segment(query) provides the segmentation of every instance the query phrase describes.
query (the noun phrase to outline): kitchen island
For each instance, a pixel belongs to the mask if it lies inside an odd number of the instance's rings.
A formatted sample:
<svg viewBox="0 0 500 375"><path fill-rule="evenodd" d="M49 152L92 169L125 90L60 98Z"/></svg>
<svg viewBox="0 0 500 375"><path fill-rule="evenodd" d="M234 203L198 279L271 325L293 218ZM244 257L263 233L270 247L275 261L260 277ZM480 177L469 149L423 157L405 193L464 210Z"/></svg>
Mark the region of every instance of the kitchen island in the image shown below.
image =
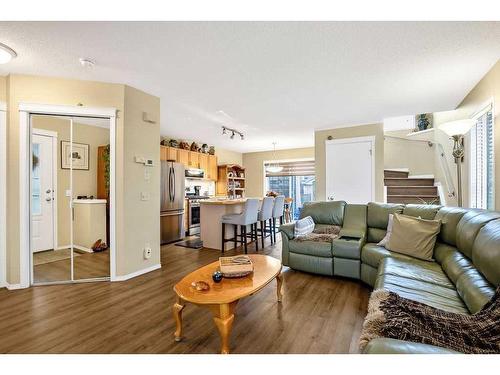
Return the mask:
<svg viewBox="0 0 500 375"><path fill-rule="evenodd" d="M234 213L242 213L246 199L215 199L206 199L200 201L200 222L201 230L200 235L203 242L203 247L213 249L222 250L222 216ZM234 229L232 225L226 225L225 234L225 239L234 238ZM225 251L234 248L234 242L226 242Z"/></svg>

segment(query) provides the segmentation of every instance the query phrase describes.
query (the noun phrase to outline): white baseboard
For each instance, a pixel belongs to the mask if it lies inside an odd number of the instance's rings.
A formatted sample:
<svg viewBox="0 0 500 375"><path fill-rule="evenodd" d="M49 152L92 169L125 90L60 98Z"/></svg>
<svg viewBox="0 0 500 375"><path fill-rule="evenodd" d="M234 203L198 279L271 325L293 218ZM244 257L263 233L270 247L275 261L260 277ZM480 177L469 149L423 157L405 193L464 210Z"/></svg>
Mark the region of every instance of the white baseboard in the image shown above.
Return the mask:
<svg viewBox="0 0 500 375"><path fill-rule="evenodd" d="M10 284L8 283L5 285L8 290L14 290L27 288L30 286L24 286L21 284Z"/></svg>
<svg viewBox="0 0 500 375"><path fill-rule="evenodd" d="M135 272L124 275L118 275L111 281L124 281L153 271L161 268L161 264L157 264L150 267L136 271Z"/></svg>

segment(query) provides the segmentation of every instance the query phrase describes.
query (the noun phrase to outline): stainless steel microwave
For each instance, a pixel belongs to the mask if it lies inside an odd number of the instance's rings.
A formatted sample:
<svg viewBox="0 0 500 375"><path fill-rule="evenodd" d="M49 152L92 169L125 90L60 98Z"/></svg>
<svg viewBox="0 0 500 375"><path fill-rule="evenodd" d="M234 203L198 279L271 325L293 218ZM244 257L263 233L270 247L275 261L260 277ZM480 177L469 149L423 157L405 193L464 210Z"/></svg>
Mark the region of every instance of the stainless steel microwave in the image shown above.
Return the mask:
<svg viewBox="0 0 500 375"><path fill-rule="evenodd" d="M189 168L185 170L185 177L194 178L204 178L204 171L201 169L191 168Z"/></svg>

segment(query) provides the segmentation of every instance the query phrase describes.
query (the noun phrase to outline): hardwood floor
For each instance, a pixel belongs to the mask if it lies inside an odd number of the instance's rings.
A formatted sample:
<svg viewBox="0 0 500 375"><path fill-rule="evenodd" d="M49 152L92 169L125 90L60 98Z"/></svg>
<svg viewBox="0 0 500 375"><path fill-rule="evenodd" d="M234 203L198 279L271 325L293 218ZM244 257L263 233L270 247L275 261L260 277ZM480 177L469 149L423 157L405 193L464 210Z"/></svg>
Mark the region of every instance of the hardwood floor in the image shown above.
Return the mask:
<svg viewBox="0 0 500 375"><path fill-rule="evenodd" d="M161 269L124 282L105 282L44 286L12 291L0 288L0 352L5 353L218 353L220 349L219 337L208 310L188 304L183 313L184 341L174 342L175 323L171 313L174 300L173 285L185 274L218 258L219 251L205 249L197 250L168 245L162 248ZM358 281L307 274L283 267L283 303L277 304L274 283L255 295L241 300L237 308L231 339L231 353L346 353L358 351L358 341L368 302L369 288ZM281 242L274 247L268 246L263 252L279 258ZM243 251L238 250L225 252L229 256ZM248 251L255 252L253 244Z"/></svg>

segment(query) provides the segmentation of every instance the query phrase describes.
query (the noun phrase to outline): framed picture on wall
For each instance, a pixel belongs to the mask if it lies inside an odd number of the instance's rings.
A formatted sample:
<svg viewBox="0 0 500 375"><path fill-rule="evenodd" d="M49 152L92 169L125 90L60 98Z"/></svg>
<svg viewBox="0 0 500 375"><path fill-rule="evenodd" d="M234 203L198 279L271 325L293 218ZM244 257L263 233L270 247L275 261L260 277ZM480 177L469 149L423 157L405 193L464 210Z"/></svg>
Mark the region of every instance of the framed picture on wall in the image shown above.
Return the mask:
<svg viewBox="0 0 500 375"><path fill-rule="evenodd" d="M73 170L89 170L89 144L85 144L77 143L73 142L72 155L71 154L71 142L67 141L61 141L61 169L70 169L71 165L71 156L72 158L72 162Z"/></svg>

